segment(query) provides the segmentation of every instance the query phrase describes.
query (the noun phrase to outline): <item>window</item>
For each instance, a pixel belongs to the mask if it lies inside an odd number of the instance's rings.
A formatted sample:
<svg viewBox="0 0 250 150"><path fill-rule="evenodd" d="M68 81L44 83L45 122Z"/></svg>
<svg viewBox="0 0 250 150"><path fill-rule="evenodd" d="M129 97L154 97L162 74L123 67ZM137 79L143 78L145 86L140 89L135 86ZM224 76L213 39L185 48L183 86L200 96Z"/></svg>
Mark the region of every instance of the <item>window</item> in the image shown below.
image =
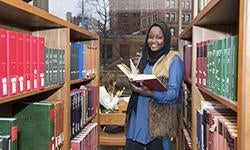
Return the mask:
<svg viewBox="0 0 250 150"><path fill-rule="evenodd" d="M170 29L171 36L175 36L175 28L173 27L168 28Z"/></svg>
<svg viewBox="0 0 250 150"><path fill-rule="evenodd" d="M157 21L158 19L157 18L157 14L154 14L153 17L153 23Z"/></svg>
<svg viewBox="0 0 250 150"><path fill-rule="evenodd" d="M173 22L175 21L175 13L171 13L170 16L170 21Z"/></svg>
<svg viewBox="0 0 250 150"><path fill-rule="evenodd" d="M103 58L105 58L106 55L106 58L111 59L112 59L112 45L110 44L106 44L103 46L102 57Z"/></svg>
<svg viewBox="0 0 250 150"><path fill-rule="evenodd" d="M186 1L185 4L184 8L190 10L190 1Z"/></svg>
<svg viewBox="0 0 250 150"><path fill-rule="evenodd" d="M189 14L182 14L182 22L189 22L191 19L191 15Z"/></svg>
<svg viewBox="0 0 250 150"><path fill-rule="evenodd" d="M127 58L129 58L129 45L121 44L120 47L120 57Z"/></svg>
<svg viewBox="0 0 250 150"><path fill-rule="evenodd" d="M165 6L167 7L165 8L170 8L170 0L166 0Z"/></svg>
<svg viewBox="0 0 250 150"><path fill-rule="evenodd" d="M177 0L170 0L170 8L177 8L175 7L176 3L175 1Z"/></svg>
<svg viewBox="0 0 250 150"><path fill-rule="evenodd" d="M170 13L166 13L165 18L165 20L170 22Z"/></svg>
<svg viewBox="0 0 250 150"><path fill-rule="evenodd" d="M165 18L166 21L169 22L175 22L175 18L176 14L173 12L171 13L166 13Z"/></svg>

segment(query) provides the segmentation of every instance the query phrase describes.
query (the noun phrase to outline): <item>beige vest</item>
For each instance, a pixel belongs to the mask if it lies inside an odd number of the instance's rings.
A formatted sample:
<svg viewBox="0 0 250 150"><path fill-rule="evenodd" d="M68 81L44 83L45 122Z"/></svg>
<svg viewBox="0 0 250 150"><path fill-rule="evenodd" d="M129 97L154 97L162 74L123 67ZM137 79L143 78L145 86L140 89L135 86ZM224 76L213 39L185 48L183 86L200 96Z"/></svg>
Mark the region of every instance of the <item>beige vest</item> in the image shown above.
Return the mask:
<svg viewBox="0 0 250 150"><path fill-rule="evenodd" d="M179 126L179 119L178 117L180 112L178 112L178 105L174 105L162 104L157 103L152 99L151 98L149 105L149 128L151 137L165 138L176 137L177 135L178 130ZM179 55L178 52L171 51L166 55L162 56L154 65L152 71L152 73L158 77L164 84L167 84L168 79L169 75L169 69L174 57Z"/></svg>

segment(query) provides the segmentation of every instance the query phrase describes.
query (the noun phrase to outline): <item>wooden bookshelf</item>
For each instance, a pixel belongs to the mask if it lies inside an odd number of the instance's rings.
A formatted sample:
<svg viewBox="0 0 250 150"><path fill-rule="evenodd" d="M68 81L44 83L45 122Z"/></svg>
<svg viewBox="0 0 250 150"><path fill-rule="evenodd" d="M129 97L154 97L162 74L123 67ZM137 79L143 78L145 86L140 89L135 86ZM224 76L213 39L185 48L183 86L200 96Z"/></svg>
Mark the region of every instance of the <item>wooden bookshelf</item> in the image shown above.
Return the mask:
<svg viewBox="0 0 250 150"><path fill-rule="evenodd" d="M231 109L235 111L236 113L237 111L237 102L234 101L221 96L214 93L205 88L199 87L199 90L203 93L204 93L209 96L215 100L219 101L221 103Z"/></svg>
<svg viewBox="0 0 250 150"><path fill-rule="evenodd" d="M250 24L249 20L250 12L250 5L248 0L211 0L197 15L188 25L180 35L181 40L186 40L193 43L193 53L191 58L196 58L196 43L206 40L213 39L221 39L228 35L238 35L238 61L237 65L238 69L237 90L237 102L228 99L218 95L212 92L205 88L197 87L195 83L196 79L195 71L196 65L196 60L194 59L192 61L192 127L192 149L197 150L196 135L196 116L195 111L199 108L201 99L203 95L205 95L221 103L232 110L237 112L237 126L238 130L237 143L237 149L244 150L250 149L250 145L248 144L250 140L250 118L248 117L250 114L250 103L249 99L250 95L250 72L249 68L250 64L250 46L249 42L250 36ZM198 4L197 1L199 0L193 0L193 4Z"/></svg>
<svg viewBox="0 0 250 150"><path fill-rule="evenodd" d="M10 96L1 97L0 100L0 104L11 102L21 99L31 96L43 93L45 92L54 90L62 88L63 84L60 84L56 85L45 87L42 89L37 89L27 92L25 92L18 94Z"/></svg>
<svg viewBox="0 0 250 150"><path fill-rule="evenodd" d="M199 26L218 25L222 25L237 24L239 20L238 21L239 9L239 4L237 0L211 0L203 9L201 12L199 12L197 16L191 21L180 35L180 38L186 40L191 40L192 38L192 30L193 26Z"/></svg>
<svg viewBox="0 0 250 150"><path fill-rule="evenodd" d="M55 16L45 11L33 6L26 3L20 0L0 0L0 27L9 30L20 32L37 36L41 36L45 38L45 46L51 48L61 49L65 51L64 63L65 65L65 74L64 83L62 84L46 87L41 90L36 90L29 92L20 94L13 96L1 97L0 102L1 106L7 103L14 103L20 99L24 99L30 96L34 96L38 94L42 94L45 92L49 92L55 91L52 95L61 99L64 103L64 112L63 116L64 122L64 141L62 149L69 150L70 148L70 123L71 116L70 113L70 89L72 84L83 83L86 81L90 81L94 83L98 83L99 79L99 66L96 70L96 74L82 80L78 80L70 81L70 42L85 41L95 41L95 45L98 45L97 55L99 55L99 36L83 29L62 19ZM88 122L92 120L96 116L92 116ZM97 59L97 63L99 63L99 57L95 59ZM97 86L99 84L93 84Z"/></svg>
<svg viewBox="0 0 250 150"><path fill-rule="evenodd" d="M95 79L96 75L94 74L91 75L85 78L76 80L71 80L70 83L71 85L85 82L90 81L94 79Z"/></svg>

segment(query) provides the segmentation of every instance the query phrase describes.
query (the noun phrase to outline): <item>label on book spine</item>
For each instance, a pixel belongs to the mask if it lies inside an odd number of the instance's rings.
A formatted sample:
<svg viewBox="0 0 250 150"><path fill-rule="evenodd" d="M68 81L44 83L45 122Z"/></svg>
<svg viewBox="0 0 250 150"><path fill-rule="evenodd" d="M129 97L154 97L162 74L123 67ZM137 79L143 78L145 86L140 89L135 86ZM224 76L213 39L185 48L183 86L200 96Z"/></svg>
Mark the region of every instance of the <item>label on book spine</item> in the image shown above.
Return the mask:
<svg viewBox="0 0 250 150"><path fill-rule="evenodd" d="M23 78L24 77L19 77L19 86L20 84L19 89L21 93L24 89Z"/></svg>
<svg viewBox="0 0 250 150"><path fill-rule="evenodd" d="M12 142L16 140L17 140L18 134L18 127L17 126L13 126L11 129L11 138Z"/></svg>
<svg viewBox="0 0 250 150"><path fill-rule="evenodd" d="M7 95L7 78L3 78L2 81L3 89L2 87L3 91L3 95Z"/></svg>

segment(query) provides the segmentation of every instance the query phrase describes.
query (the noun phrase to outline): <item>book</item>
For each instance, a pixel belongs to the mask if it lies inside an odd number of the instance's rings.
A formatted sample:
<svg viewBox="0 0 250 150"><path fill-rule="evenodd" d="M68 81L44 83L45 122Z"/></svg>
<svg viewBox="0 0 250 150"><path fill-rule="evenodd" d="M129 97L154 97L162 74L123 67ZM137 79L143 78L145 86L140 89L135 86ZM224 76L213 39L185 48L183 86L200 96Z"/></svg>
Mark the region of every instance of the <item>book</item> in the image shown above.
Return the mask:
<svg viewBox="0 0 250 150"><path fill-rule="evenodd" d="M2 141L3 143L2 144L3 150L7 149L12 150L17 150L18 148L18 132L17 119L15 118L0 118L0 138L4 141Z"/></svg>
<svg viewBox="0 0 250 150"><path fill-rule="evenodd" d="M20 102L22 103L17 103L13 105L14 115L17 119L18 131L18 140L19 138L18 145L18 149L23 150L33 149L36 150L52 150L52 147L53 149L55 143L54 138L54 104L52 103L36 102Z"/></svg>
<svg viewBox="0 0 250 150"><path fill-rule="evenodd" d="M138 74L138 72L136 68L131 59L130 60L130 68L126 65L122 63L117 65L118 68L127 76L129 80L137 86L140 86L140 82L141 83L145 86L149 88L150 90L155 91L163 91L167 89L165 85L154 75L152 74Z"/></svg>

